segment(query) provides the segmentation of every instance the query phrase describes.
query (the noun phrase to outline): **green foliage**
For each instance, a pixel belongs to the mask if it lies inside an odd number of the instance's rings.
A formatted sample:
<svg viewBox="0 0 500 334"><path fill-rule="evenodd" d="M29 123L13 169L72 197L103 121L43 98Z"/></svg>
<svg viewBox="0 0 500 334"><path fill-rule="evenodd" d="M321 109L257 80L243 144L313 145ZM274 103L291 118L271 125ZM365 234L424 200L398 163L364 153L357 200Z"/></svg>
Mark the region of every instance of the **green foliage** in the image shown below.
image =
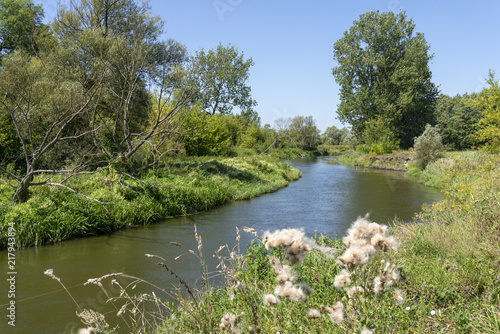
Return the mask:
<svg viewBox="0 0 500 334"><path fill-rule="evenodd" d="M331 126L326 129L324 133L322 133L320 137L321 139L322 144L327 145L341 145L345 144L344 141L349 132L350 131L346 128L338 129L337 127L333 126Z"/></svg>
<svg viewBox="0 0 500 334"><path fill-rule="evenodd" d="M140 224L151 224L172 216L184 215L204 211L234 200L248 199L264 193L275 191L300 177L300 172L289 165L271 157L247 157L218 159L208 158L194 158L173 160L156 171L150 170L139 180L121 176L112 168L93 175L81 175L68 181L68 185L82 193L107 204L100 204L62 188L44 186L32 188L32 197L25 203L6 206L0 210L0 227L13 222L17 232L16 247L25 247L52 243L79 237L109 233L118 229ZM2 183L0 187L0 204L12 197L12 189ZM3 233L1 239L2 248L7 244L7 234ZM34 180L44 180L42 176Z"/></svg>
<svg viewBox="0 0 500 334"><path fill-rule="evenodd" d="M458 95L452 98L442 93L436 101L435 108L436 120L440 130L444 145L456 150L462 150L470 148L477 145L476 133L478 129L477 123L482 117L477 108L470 107L471 100L475 98L475 95L470 96L466 94L462 96Z"/></svg>
<svg viewBox="0 0 500 334"><path fill-rule="evenodd" d="M312 116L295 116L291 121L287 130L288 135L295 145L304 150L311 150L315 149L319 142L319 131Z"/></svg>
<svg viewBox="0 0 500 334"><path fill-rule="evenodd" d="M394 137L393 132L382 119L375 119L365 122L365 129L361 137L361 139L364 144L359 146L361 151L367 153L373 153L379 155L390 153L394 150L399 149L399 142Z"/></svg>
<svg viewBox="0 0 500 334"><path fill-rule="evenodd" d="M246 83L249 77L249 69L254 64L251 58L244 60L244 53L239 53L237 48L231 45L225 46L219 44L215 50L210 50L206 52L203 50L197 52L193 60L193 70L196 82L195 83L198 99L204 110L212 114L218 113L223 114L230 114L234 106L239 107L245 115L254 120L255 116L251 109L257 104L251 97L251 88Z"/></svg>
<svg viewBox="0 0 500 334"><path fill-rule="evenodd" d="M337 112L341 121L350 123L354 132L361 135L364 131L368 120L380 118L385 120L389 128L393 129L396 138L405 149L413 144L413 138L422 132L426 123L431 123L433 117L432 106L437 96L437 89L431 81L431 73L427 64L432 57L428 53L429 47L422 33L413 34L415 26L412 20L408 20L403 12L396 14L392 12L381 13L377 11L363 14L334 46L334 58L339 64L333 68L333 74L340 87L340 104Z"/></svg>
<svg viewBox="0 0 500 334"><path fill-rule="evenodd" d="M500 89L498 81L494 77L494 72L490 71L487 82L490 86L489 88L485 88L470 102L470 106L478 108L482 118L478 121L477 125L479 128L476 135L478 141L484 143L484 149L490 152L495 153L500 152Z"/></svg>
<svg viewBox="0 0 500 334"><path fill-rule="evenodd" d="M245 148L255 148L259 139L260 135L260 130L258 126L256 124L252 124L247 128L245 133L241 135L241 140L240 147Z"/></svg>
<svg viewBox="0 0 500 334"><path fill-rule="evenodd" d="M444 156L444 147L442 143L441 136L439 133L439 126L432 127L431 125L427 124L424 132L419 137L415 138L415 142L414 146L415 150L415 158L413 161L413 165L419 168L423 169L430 163L435 161L440 158Z"/></svg>
<svg viewBox="0 0 500 334"><path fill-rule="evenodd" d="M0 0L0 60L16 50L22 50L27 53L33 55L38 52L39 48L37 39L38 35L46 34L48 29L42 22L44 14L41 5L36 5L30 0Z"/></svg>
<svg viewBox="0 0 500 334"><path fill-rule="evenodd" d="M221 116L217 115L211 115L201 110L200 106L198 105L193 107L183 124L183 133L182 140L187 154L197 156L215 155L224 154L227 150L231 138L228 130L225 126Z"/></svg>

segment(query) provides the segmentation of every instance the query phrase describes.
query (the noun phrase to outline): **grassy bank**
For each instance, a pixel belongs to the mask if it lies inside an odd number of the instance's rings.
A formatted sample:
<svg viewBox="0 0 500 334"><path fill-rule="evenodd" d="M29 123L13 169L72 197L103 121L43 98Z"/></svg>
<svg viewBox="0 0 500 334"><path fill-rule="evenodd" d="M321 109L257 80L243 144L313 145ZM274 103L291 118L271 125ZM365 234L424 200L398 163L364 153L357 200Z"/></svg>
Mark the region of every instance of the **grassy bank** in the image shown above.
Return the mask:
<svg viewBox="0 0 500 334"><path fill-rule="evenodd" d="M350 166L356 166L370 168L390 169L403 171L407 169L414 157L414 152L399 150L401 151L396 151L390 154L382 155L369 154L354 150L348 150L337 159L343 164Z"/></svg>
<svg viewBox="0 0 500 334"><path fill-rule="evenodd" d="M257 236L247 253L220 258L227 283L223 288L213 289L207 285L204 290L192 298L180 298L180 306L171 309L172 313L153 333L193 333L206 332L245 333L500 333L500 157L474 152L459 154L450 154L414 175L441 187L448 198L422 210L413 223L395 223L390 232L399 242L399 247L379 247L384 250L369 254L369 260L360 264L349 264L347 259L348 243L354 243L364 249L363 244L353 240L352 235L366 235L366 231L354 233L346 240L319 236L301 261L286 260L288 253L299 254L301 247L289 251L297 241L274 248L269 246L270 236ZM364 254L358 253L358 259L364 259Z"/></svg>
<svg viewBox="0 0 500 334"><path fill-rule="evenodd" d="M1 241L3 248L7 243L7 224L13 222L16 233L16 247L25 247L46 244L84 236L104 234L126 227L141 224L151 224L168 217L190 214L207 210L231 201L250 198L285 187L289 182L300 178L300 172L292 167L273 158L252 156L233 158L192 158L174 161L142 176L140 181L127 177L121 177L111 169L92 175L83 175L70 179L66 184L79 192L102 202L111 203L102 205L94 201L86 199L60 187L33 187L31 197L25 204L8 205L12 190L6 186L0 186L0 195L3 200L3 207L0 211L0 220L4 228Z"/></svg>

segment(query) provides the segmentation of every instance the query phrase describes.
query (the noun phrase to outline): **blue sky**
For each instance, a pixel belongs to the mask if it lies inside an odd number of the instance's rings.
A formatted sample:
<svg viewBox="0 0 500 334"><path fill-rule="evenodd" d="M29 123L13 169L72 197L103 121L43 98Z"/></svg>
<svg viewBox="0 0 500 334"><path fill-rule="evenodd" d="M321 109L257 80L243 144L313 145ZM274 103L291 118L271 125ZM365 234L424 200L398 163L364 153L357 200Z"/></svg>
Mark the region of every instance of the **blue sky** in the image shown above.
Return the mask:
<svg viewBox="0 0 500 334"><path fill-rule="evenodd" d="M478 1L369 0L347 1L243 0L151 0L152 11L165 21L165 38L172 38L182 42L193 56L197 50L215 48L219 43L235 45L246 57L252 57L255 64L250 71L250 82L253 97L258 103L257 109L263 125L267 123L274 125L274 120L281 117L313 116L319 129L323 131L331 125L344 126L336 118L336 110L339 103L339 89L331 73L331 68L336 65L333 59L333 45L361 14L372 10L387 11L405 11L408 18L413 19L416 25L415 31L423 33L434 56L430 66L435 84L439 85L441 92L450 95L477 92L484 88L489 69L497 71L496 79L500 78L500 0ZM47 19L53 19L57 6L57 0L35 1L35 3L43 3Z"/></svg>

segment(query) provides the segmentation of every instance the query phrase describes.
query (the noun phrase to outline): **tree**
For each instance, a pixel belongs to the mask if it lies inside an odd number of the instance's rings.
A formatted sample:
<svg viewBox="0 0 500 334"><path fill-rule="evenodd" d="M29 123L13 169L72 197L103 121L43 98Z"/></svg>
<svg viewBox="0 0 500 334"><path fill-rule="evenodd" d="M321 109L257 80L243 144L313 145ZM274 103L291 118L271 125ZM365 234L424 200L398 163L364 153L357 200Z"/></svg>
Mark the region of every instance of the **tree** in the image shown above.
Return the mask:
<svg viewBox="0 0 500 334"><path fill-rule="evenodd" d="M183 66L186 58L184 48L174 41L159 41L162 28L161 21L150 13L147 3L137 4L131 0L84 0L71 3L71 9L61 8L53 25L54 34L53 47L45 49L34 58L22 50L16 51L5 60L0 72L0 119L10 118L18 139L21 144L24 166L16 171L11 168L8 160L0 161L0 170L4 183L11 185L14 191L13 201L21 202L29 198L28 187L35 185L49 185L62 187L101 204L68 186L66 182L75 175L95 172L114 165L121 176L128 175L125 168L132 169L136 173L159 160L158 148L166 143L166 139L177 135L182 118L181 114L189 111L185 106L192 100L194 91L191 86L185 84L188 70ZM140 169L131 164L132 158L139 152L143 152L148 159ZM148 89L150 84L154 92Z"/></svg>
<svg viewBox="0 0 500 334"><path fill-rule="evenodd" d="M479 108L479 112L481 113L482 117L477 124L479 128L477 132L477 138L479 141L484 143L484 149L493 153L497 153L500 152L500 87L498 81L494 78L495 72L490 70L487 82L490 86L489 88L485 88L478 94L476 98L473 98L470 104L473 107Z"/></svg>
<svg viewBox="0 0 500 334"><path fill-rule="evenodd" d="M475 98L475 94L471 96L466 94L462 96L458 95L451 97L441 94L437 100L435 106L436 119L440 129L440 133L443 139L443 143L453 149L462 150L475 146L477 141L476 134L478 128L477 124L482 116L479 112L479 108L470 106L471 100Z"/></svg>
<svg viewBox="0 0 500 334"><path fill-rule="evenodd" d="M328 145L341 145L344 143L344 139L349 132L350 131L346 128L339 129L335 126L329 126L321 136L321 140L323 144Z"/></svg>
<svg viewBox="0 0 500 334"><path fill-rule="evenodd" d="M166 131L164 125L176 118L177 114L187 110L183 107L193 99L194 90L187 84L185 64L187 57L185 48L174 40L159 40L163 30L163 23L160 18L151 14L149 2L137 3L133 0L83 0L79 2L72 2L72 9L61 9L56 26L56 32L62 39L68 41L70 47L78 50L78 54L84 59L96 59L103 56L108 68L107 78L99 106L96 111L94 121L102 125L102 131L95 135L96 143L108 156L110 161L118 159L124 162L131 157L147 143L156 142L164 142L166 138L158 139L157 136L168 137L176 131ZM152 99L148 88L148 84L157 91ZM83 39L85 42L72 43Z"/></svg>
<svg viewBox="0 0 500 334"><path fill-rule="evenodd" d="M231 134L226 127L221 115L215 115L213 116L201 110L200 104L196 104L190 111L189 115L182 126L183 140L184 146L187 154L196 156L217 155L224 154L227 149L231 139Z"/></svg>
<svg viewBox="0 0 500 334"><path fill-rule="evenodd" d="M425 130L419 137L415 138L414 144L415 152L415 158L412 163L417 167L423 169L429 164L444 156L444 147L442 143L441 137L439 133L439 127L437 126L434 127L428 124L427 123Z"/></svg>
<svg viewBox="0 0 500 334"><path fill-rule="evenodd" d="M388 127L386 123L381 119L372 119L367 121L365 125L365 129L361 136L361 141L363 144L358 147L362 151L368 153L372 152L378 155L391 153L391 152L399 147L399 141L396 140L392 131Z"/></svg>
<svg viewBox="0 0 500 334"><path fill-rule="evenodd" d="M86 156L93 152L80 151L78 146L79 140L97 130L84 125L80 126L78 121L87 118L102 86L101 68L87 73L80 71L74 67L70 69L60 67L58 62L65 56L61 54L37 58L30 57L22 51L16 51L4 64L0 72L0 99L1 109L9 115L19 140L22 146L22 153L24 160L24 167L20 170L15 171L11 170L5 165L0 165L0 171L16 183L8 183L14 190L12 200L16 202L22 202L28 199L28 187L33 185L34 176L46 173L71 172L67 170L62 170L55 166L49 167L43 163L44 157L63 143L71 141L75 152L72 156L76 158L76 154L81 153L84 161L74 161L74 170L83 170L88 161ZM48 184L66 187L62 184L46 180L36 184Z"/></svg>
<svg viewBox="0 0 500 334"><path fill-rule="evenodd" d="M407 21L405 13L394 14L393 12L381 13L377 11L364 14L353 25L334 45L334 59L338 64L332 71L336 81L340 86L340 103L337 111L339 119L352 125L352 129L359 135L363 132L367 121L380 117L393 132L404 148L412 145L414 137L423 132L426 123L433 123L433 105L438 93L436 86L431 82L431 73L428 64L432 57L429 53L429 47L422 33L414 33L415 25L411 19Z"/></svg>
<svg viewBox="0 0 500 334"><path fill-rule="evenodd" d="M243 114L249 115L250 119L257 120L255 113L252 112L252 108L257 105L256 101L251 98L251 88L246 84L249 77L249 69L254 64L251 58L244 60L244 56L243 52L239 53L236 47L231 45L225 46L219 44L215 50L210 50L206 52L203 50L197 52L193 60L193 70L196 80L198 99L201 103L203 109L211 114L219 113L222 114L230 114L235 106L241 109Z"/></svg>
<svg viewBox="0 0 500 334"><path fill-rule="evenodd" d="M316 126L314 120L312 116L297 116L292 118L288 131L288 136L294 141L296 145L302 149L306 150L310 150L315 149L318 143L319 139L319 131Z"/></svg>
<svg viewBox="0 0 500 334"><path fill-rule="evenodd" d="M38 45L35 41L37 34L45 33L48 28L42 23L44 13L41 5L35 6L31 0L0 0L0 59L2 59L8 54L18 49L23 50L29 54L34 55L38 50Z"/></svg>

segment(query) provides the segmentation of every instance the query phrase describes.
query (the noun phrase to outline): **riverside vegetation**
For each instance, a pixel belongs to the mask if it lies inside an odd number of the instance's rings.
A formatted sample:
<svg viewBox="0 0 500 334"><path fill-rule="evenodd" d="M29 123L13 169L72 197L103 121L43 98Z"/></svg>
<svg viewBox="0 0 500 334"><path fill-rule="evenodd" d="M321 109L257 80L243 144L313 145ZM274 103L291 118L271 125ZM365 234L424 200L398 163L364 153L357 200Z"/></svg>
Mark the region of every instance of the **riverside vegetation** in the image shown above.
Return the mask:
<svg viewBox="0 0 500 334"><path fill-rule="evenodd" d="M131 287L144 281L119 274L112 274L89 280L86 284L96 284L107 292L103 281L110 280L121 288L119 296L109 296L109 301L116 303L117 313L127 319L133 333L360 333L498 333L500 329L500 156L481 152L449 153L424 169L410 168L409 173L422 182L441 187L447 198L424 208L411 223L393 222L390 227L370 221L368 217L358 218L343 237L320 235L309 238L300 230L280 230L259 235L250 227L242 229L255 237L244 253L239 252L240 229L236 228L236 247L221 246L214 255L219 261L219 266L212 271L206 265L202 237L194 230L199 249L187 251L200 260L201 282L198 288L190 286L180 277L175 304L164 301L160 295L164 290L137 296L132 294ZM87 328L80 332L114 332L103 316L81 309L81 315ZM176 275L168 266L170 259L147 255L160 260L159 264L166 274ZM219 274L225 278L222 285L209 279Z"/></svg>
<svg viewBox="0 0 500 334"><path fill-rule="evenodd" d="M261 194L278 190L300 177L300 171L274 158L253 156L230 158L212 158L206 157L174 159L160 168L152 169L143 175L140 180L130 175L125 177L111 168L92 175L82 175L71 179L67 185L81 194L87 194L89 198L83 197L69 190L58 187L44 187L34 188L27 202L13 205L7 200L12 194L12 189L5 185L0 185L0 194L4 200L0 214L0 221L13 222L17 232L16 247L26 247L45 244L90 235L105 234L125 227L143 224L151 224L168 217L190 214L202 211L236 200L251 198ZM2 238L2 246L7 245L6 233Z"/></svg>

